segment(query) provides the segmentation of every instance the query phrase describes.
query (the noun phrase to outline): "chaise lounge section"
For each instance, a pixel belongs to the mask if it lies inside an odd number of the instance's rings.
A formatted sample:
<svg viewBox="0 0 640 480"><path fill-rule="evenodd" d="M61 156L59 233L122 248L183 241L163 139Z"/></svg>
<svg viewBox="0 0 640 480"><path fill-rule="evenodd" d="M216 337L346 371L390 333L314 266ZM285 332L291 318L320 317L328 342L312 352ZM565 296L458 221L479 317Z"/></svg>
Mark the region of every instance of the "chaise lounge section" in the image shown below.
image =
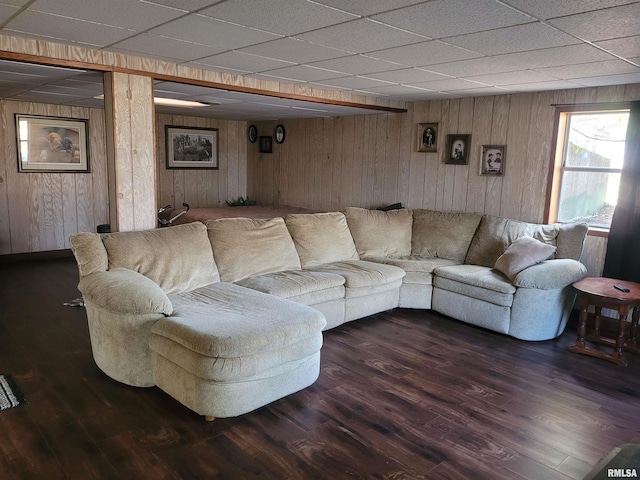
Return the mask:
<svg viewBox="0 0 640 480"><path fill-rule="evenodd" d="M85 302L95 363L110 377L129 385L145 387L156 385L192 410L208 418L238 416L313 384L319 374L323 330L397 307L431 309L460 320L525 340L543 340L556 337L563 331L575 297L570 285L587 274L579 260L587 228L585 224L539 225L475 213L401 209L385 212L351 207L342 212L288 215L285 219L227 218L148 231L106 234L80 233L71 237L71 245L79 266L81 291Z"/></svg>

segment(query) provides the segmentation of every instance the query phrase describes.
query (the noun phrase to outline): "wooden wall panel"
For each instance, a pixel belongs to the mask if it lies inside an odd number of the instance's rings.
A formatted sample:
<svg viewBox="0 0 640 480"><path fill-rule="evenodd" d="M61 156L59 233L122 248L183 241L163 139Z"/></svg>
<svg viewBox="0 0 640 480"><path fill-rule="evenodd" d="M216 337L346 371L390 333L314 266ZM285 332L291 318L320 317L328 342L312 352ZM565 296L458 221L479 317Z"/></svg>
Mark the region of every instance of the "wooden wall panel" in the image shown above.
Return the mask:
<svg viewBox="0 0 640 480"><path fill-rule="evenodd" d="M159 207L170 204L179 210L184 201L194 208L225 205L226 201L234 200L241 196L246 197L246 181L247 123L202 117L161 114L156 114L156 166L158 182L157 203ZM165 126L176 126L218 129L218 154L219 170L166 169L166 147ZM260 175L256 171L251 174ZM252 145L257 149L257 143Z"/></svg>
<svg viewBox="0 0 640 480"><path fill-rule="evenodd" d="M273 146L279 162L275 177L262 169L265 162L256 149L248 148L248 194L261 202L312 208L339 210L351 205L372 208L399 201L409 208L474 211L535 222L543 222L548 169L551 158L555 103L584 103L640 99L640 84L631 85L417 102L408 105L408 112L401 114L377 114L326 120L318 119L283 121L287 132L285 144ZM479 176L480 148L483 144L507 145L505 175L501 177ZM447 133L472 134L468 166L444 165ZM417 123L439 122L438 153L416 152ZM590 271L599 271L607 241L590 239L586 250L593 260ZM272 133L274 122L258 122L259 130Z"/></svg>
<svg viewBox="0 0 640 480"><path fill-rule="evenodd" d="M108 194L106 180L106 171L104 111L100 109L92 109L0 100L0 110L2 125L1 143L3 155L0 165L0 254L12 254L54 250L69 248L69 236L80 231L96 231L97 224L108 223ZM18 173L17 168L17 151L14 113L88 119L88 130L90 173Z"/></svg>

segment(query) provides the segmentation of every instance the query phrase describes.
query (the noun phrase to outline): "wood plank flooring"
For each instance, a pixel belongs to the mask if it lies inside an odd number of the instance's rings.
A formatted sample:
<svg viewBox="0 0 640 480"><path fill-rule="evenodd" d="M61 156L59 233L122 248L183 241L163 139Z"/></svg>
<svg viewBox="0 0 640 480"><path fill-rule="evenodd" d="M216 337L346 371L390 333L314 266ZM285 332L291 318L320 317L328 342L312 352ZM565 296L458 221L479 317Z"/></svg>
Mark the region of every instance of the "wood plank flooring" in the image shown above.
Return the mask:
<svg viewBox="0 0 640 480"><path fill-rule="evenodd" d="M427 311L398 310L350 323L326 332L320 378L313 386L244 416L207 422L156 388L142 389L125 386L106 377L93 363L84 309L61 305L77 297L77 269L72 258L0 265L0 373L14 375L29 403L0 413L0 479L339 479L343 478L436 479L582 479L612 448L625 443L640 443L640 357L628 355L628 368L567 351L576 339L574 323L557 341L523 342L461 323Z"/></svg>

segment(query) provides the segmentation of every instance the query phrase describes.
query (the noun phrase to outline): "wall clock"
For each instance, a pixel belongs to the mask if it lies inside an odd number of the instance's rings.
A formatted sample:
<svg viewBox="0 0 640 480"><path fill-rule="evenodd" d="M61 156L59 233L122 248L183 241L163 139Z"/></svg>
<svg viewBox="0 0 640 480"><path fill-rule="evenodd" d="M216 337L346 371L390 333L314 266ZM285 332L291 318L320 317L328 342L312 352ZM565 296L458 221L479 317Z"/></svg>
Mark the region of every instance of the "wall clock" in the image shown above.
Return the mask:
<svg viewBox="0 0 640 480"><path fill-rule="evenodd" d="M248 129L248 134L249 140L251 143L255 143L257 139L258 135L257 127L254 125L250 125Z"/></svg>
<svg viewBox="0 0 640 480"><path fill-rule="evenodd" d="M283 125L280 124L276 126L274 135L277 143L281 144L284 142L285 138L285 129Z"/></svg>

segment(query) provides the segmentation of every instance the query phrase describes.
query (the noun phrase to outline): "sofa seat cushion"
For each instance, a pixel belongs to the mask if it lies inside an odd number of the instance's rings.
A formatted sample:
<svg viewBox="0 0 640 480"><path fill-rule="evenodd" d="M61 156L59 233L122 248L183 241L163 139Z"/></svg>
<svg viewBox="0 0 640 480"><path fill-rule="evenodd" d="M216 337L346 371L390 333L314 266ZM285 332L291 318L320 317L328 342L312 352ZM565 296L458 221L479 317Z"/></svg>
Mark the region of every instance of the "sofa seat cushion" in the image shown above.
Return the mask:
<svg viewBox="0 0 640 480"><path fill-rule="evenodd" d="M434 270L434 286L440 288L501 306L511 306L513 302L513 296L517 289L500 273L492 268L473 265L456 265L450 266L439 267Z"/></svg>
<svg viewBox="0 0 640 480"><path fill-rule="evenodd" d="M456 265L460 263L455 261L442 258L429 257L418 255L410 255L397 258L391 257L368 257L363 260L396 266L404 270L407 274L403 279L403 284L432 285L432 272L436 267L452 265Z"/></svg>
<svg viewBox="0 0 640 480"><path fill-rule="evenodd" d="M412 216L412 211L403 209L387 211L371 210L355 207L347 207L344 212L360 258L368 256L405 256L411 254Z"/></svg>
<svg viewBox="0 0 640 480"><path fill-rule="evenodd" d="M312 271L317 272L325 272L340 275L345 279L345 298L363 296L385 291L399 287L405 274L403 270L395 266L382 264L360 260L351 260L320 265L313 267Z"/></svg>
<svg viewBox="0 0 640 480"><path fill-rule="evenodd" d="M274 366L306 357L320 350L322 342L322 330L326 323L324 316L313 308L236 285L225 283L217 283L183 295L174 296L174 313L170 316L159 320L153 325L150 345L152 350L201 378L219 381L228 381L258 374Z"/></svg>
<svg viewBox="0 0 640 480"><path fill-rule="evenodd" d="M308 305L345 298L345 278L339 275L324 272L302 271L284 271L251 277L237 282L238 285L272 295Z"/></svg>
<svg viewBox="0 0 640 480"><path fill-rule="evenodd" d="M221 280L225 282L234 282L251 276L287 270L300 270L301 266L293 241L282 218L264 219L236 218L223 218L207 222L208 235L220 274Z"/></svg>

